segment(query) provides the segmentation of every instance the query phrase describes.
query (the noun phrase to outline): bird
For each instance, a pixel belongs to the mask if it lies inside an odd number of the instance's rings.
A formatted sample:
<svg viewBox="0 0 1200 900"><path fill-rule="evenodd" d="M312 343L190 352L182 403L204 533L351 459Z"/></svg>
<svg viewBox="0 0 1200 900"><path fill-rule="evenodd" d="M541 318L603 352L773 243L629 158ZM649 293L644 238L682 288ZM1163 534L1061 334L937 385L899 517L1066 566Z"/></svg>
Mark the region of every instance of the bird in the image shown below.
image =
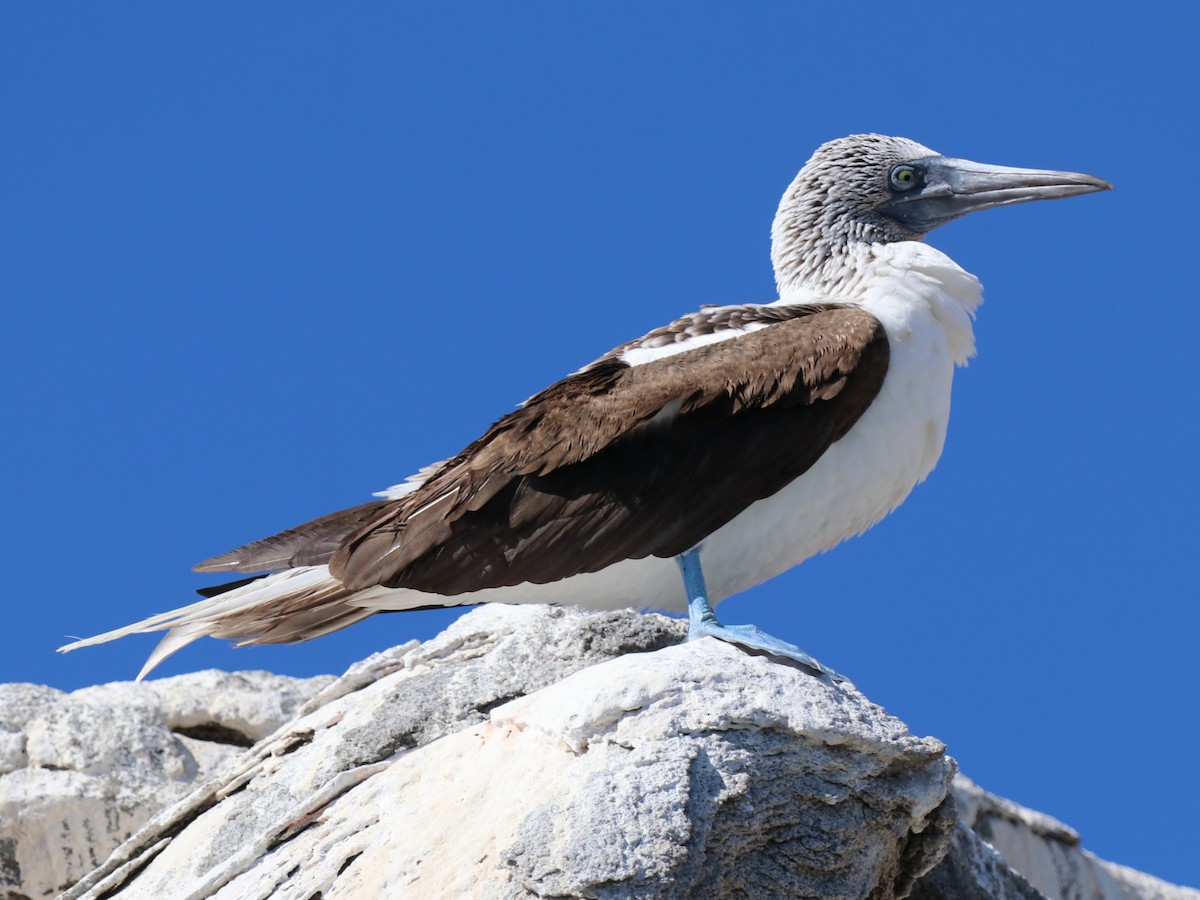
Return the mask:
<svg viewBox="0 0 1200 900"><path fill-rule="evenodd" d="M1107 181L1081 173L990 165L942 155L908 138L859 133L819 145L784 193L772 225L770 249L779 299L700 308L617 348L531 397L452 458L427 467L360 506L338 511L207 560L195 571L248 576L201 592L204 600L59 648L67 651L143 632L166 631L138 676L139 681L170 655L204 635L233 640L239 645L290 643L317 638L382 612L486 603L545 603L603 610L636 607L688 614L688 640L710 636L795 662L834 682L843 677L795 645L748 625L722 625L713 609L721 600L759 584L866 530L887 516L930 474L944 449L954 372L975 354L974 315L982 299L981 282L923 239L931 231L972 212L1034 200L1063 198L1112 189Z"/></svg>

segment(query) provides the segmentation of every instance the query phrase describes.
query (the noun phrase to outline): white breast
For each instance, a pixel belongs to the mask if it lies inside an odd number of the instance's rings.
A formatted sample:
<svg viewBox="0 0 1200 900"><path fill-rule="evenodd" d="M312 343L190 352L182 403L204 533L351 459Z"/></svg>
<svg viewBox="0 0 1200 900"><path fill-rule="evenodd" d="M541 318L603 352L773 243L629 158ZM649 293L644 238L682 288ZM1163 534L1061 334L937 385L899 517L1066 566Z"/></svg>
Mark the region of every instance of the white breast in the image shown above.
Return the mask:
<svg viewBox="0 0 1200 900"><path fill-rule="evenodd" d="M871 263L858 280L859 295L853 300L879 318L890 340L889 368L879 395L847 435L831 447L807 473L778 493L755 504L710 537L703 545L702 558L713 599L720 599L764 581L869 528L895 509L933 469L943 448L949 416L953 370L975 351L970 316L981 301L980 283L935 249L916 243L873 246Z"/></svg>

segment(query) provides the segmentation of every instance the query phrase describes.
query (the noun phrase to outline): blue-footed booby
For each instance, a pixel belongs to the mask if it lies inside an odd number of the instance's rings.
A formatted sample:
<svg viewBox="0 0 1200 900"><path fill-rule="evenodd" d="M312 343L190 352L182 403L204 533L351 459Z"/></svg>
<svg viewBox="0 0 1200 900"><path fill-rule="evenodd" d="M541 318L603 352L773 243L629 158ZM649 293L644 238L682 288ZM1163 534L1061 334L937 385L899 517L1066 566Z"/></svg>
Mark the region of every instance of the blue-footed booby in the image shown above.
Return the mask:
<svg viewBox="0 0 1200 900"><path fill-rule="evenodd" d="M487 602L563 604L599 610L635 606L689 612L689 639L710 635L794 660L830 677L839 677L798 648L749 626L722 626L712 609L723 598L752 587L871 527L896 507L930 473L941 454L947 426L954 370L974 354L973 316L982 296L979 280L922 240L931 230L976 210L1111 189L1106 181L1079 173L986 165L945 156L910 140L867 133L834 140L819 147L783 195L771 232L777 301L701 308L618 348L532 397L459 453L378 494L375 501L323 517L202 562L195 569L255 576L201 592L207 599L62 648L69 650L141 632L167 631L138 678L183 646L205 635L251 644L298 642L321 636L380 612Z"/></svg>

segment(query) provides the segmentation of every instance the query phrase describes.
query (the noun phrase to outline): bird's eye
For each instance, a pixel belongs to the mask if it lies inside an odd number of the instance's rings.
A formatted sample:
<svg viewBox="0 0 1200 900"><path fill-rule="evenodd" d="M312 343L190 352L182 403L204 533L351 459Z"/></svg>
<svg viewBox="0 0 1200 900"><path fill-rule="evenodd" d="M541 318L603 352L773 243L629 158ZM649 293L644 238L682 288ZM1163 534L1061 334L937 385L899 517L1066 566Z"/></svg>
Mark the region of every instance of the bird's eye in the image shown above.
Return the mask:
<svg viewBox="0 0 1200 900"><path fill-rule="evenodd" d="M917 186L919 180L916 172L913 167L905 165L899 165L892 169L889 176L889 180L892 188L898 191L907 191L912 189Z"/></svg>

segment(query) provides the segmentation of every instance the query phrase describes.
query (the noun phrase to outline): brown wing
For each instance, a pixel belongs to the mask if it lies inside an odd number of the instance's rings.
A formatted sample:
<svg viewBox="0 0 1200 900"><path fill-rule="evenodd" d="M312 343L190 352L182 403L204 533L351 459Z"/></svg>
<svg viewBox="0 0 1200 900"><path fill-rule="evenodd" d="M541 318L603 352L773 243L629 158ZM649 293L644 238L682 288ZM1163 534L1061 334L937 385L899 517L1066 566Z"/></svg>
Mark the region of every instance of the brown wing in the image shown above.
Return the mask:
<svg viewBox="0 0 1200 900"><path fill-rule="evenodd" d="M296 527L232 550L204 561L194 567L197 572L225 572L258 573L307 565L323 564L329 560L345 538L376 517L387 501L379 500L330 514Z"/></svg>
<svg viewBox="0 0 1200 900"><path fill-rule="evenodd" d="M603 568L621 559L675 555L693 546L759 499L773 494L802 474L852 426L878 393L888 366L888 342L880 322L860 308L807 308L791 318L750 333L632 367L612 356L550 387L501 420L409 496L385 505L338 549L330 561L331 571L353 590L380 584L449 595L526 582L544 583Z"/></svg>

